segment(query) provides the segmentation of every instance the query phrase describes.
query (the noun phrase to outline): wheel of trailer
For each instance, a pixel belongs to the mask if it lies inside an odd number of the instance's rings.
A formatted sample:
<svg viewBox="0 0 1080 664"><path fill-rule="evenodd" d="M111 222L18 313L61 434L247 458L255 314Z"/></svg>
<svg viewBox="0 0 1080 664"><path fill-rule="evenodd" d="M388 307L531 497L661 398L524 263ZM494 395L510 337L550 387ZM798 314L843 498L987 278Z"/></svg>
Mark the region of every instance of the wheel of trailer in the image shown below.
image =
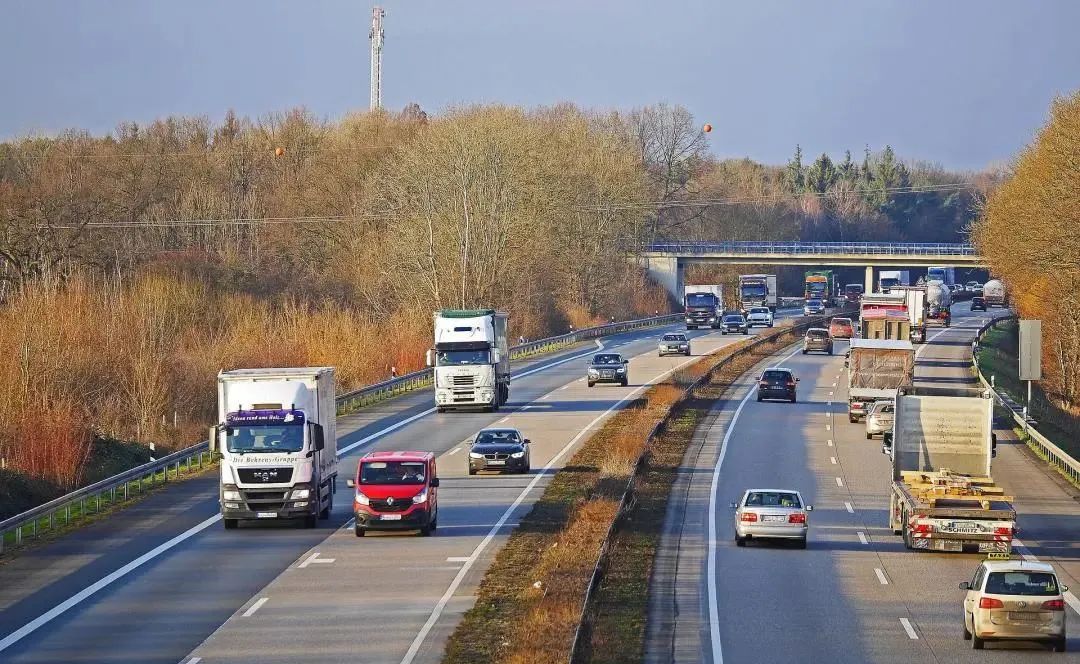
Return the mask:
<svg viewBox="0 0 1080 664"><path fill-rule="evenodd" d="M905 548L910 550L914 548L910 530L907 526L903 523L901 524L902 530L902 534ZM906 518L904 518L903 522L906 522Z"/></svg>
<svg viewBox="0 0 1080 664"><path fill-rule="evenodd" d="M303 527L306 529L311 529L317 526L317 515L309 515L304 517L303 522Z"/></svg>
<svg viewBox="0 0 1080 664"><path fill-rule="evenodd" d="M223 518L223 522L224 528L228 530L231 529L236 529L238 526L238 520L230 518Z"/></svg>

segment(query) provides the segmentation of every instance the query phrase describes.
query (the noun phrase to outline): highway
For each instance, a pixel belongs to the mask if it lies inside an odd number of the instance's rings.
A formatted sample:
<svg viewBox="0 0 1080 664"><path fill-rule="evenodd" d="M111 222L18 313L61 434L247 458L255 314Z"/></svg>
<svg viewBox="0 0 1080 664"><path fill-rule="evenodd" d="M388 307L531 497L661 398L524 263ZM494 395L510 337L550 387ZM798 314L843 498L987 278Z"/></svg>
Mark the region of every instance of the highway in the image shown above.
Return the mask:
<svg viewBox="0 0 1080 664"><path fill-rule="evenodd" d="M793 346L745 373L728 398L718 403L685 459L685 471L674 488L651 594L646 661L651 662L1026 662L1058 657L1063 661L1078 661L1080 610L1075 591L1080 590L1080 505L1078 492L1009 435L999 429L999 451L992 475L1015 498L1020 532L1019 552L1053 564L1069 587L1070 654L1054 656L1035 644L988 644L986 652L976 652L961 637L961 581L970 580L979 556L908 551L887 526L890 459L881 453L880 439L866 440L864 423L848 423L843 356L847 344L840 342L835 356L803 355ZM808 550L758 543L736 548L731 504L748 488L795 488L813 505ZM972 338L988 315L975 316L958 304L951 329L931 331L930 342L917 350L916 383L941 385L974 383L969 369ZM770 365L790 366L800 378L799 403L755 402L755 373Z"/></svg>
<svg viewBox="0 0 1080 664"><path fill-rule="evenodd" d="M472 602L472 592L502 541L575 447L602 419L691 357L656 357L656 339L667 327L604 338L604 347L631 356L629 388L602 385L589 390L583 381L585 358L597 349L591 344L515 365L510 402L500 413L433 413L429 391L401 397L339 419L340 480L331 519L313 530L259 523L226 533L218 521L216 476L210 475L174 485L115 515L26 553L0 568L0 660L7 662L241 662L438 661L447 635ZM417 449L437 452L441 478L439 531L433 538L378 534L359 540L350 533L351 490L344 486L362 453L378 449ZM531 475L466 477L463 444L478 429L497 423L518 426L533 440ZM695 357L743 338L693 331Z"/></svg>

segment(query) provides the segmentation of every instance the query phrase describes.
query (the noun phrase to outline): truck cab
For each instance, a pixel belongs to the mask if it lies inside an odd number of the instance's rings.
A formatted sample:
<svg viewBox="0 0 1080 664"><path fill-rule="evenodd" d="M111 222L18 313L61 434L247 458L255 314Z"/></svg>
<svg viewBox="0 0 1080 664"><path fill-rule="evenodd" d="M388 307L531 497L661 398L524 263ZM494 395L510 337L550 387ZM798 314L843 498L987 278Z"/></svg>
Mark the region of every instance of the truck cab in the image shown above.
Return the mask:
<svg viewBox="0 0 1080 664"><path fill-rule="evenodd" d="M507 334L507 314L490 310L442 310L434 314L434 348L428 351L427 364L434 368L435 401L438 412L442 413L451 408L478 408L494 411L508 401L510 380L509 357L509 344Z"/></svg>

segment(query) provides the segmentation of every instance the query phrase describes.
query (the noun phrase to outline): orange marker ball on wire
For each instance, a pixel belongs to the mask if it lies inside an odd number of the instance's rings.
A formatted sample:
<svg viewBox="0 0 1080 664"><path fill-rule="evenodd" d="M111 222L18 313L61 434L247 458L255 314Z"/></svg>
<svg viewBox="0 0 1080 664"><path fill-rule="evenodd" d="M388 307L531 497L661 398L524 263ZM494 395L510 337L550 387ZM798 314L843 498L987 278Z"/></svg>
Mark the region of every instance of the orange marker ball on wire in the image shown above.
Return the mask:
<svg viewBox="0 0 1080 664"><path fill-rule="evenodd" d="M284 152L285 152L284 148L280 147L277 147L274 152L276 156L280 157L283 156Z"/></svg>
<svg viewBox="0 0 1080 664"><path fill-rule="evenodd" d="M712 131L712 125L707 123L703 126L703 130L706 134Z"/></svg>

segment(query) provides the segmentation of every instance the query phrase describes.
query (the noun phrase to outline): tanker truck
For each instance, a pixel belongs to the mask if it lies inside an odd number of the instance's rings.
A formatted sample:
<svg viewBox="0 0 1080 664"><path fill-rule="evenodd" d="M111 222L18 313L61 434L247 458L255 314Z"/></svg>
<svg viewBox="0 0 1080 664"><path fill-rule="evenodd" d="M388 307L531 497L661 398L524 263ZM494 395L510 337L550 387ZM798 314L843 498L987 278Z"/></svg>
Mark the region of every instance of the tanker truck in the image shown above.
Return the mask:
<svg viewBox="0 0 1080 664"><path fill-rule="evenodd" d="M927 309L926 320L928 326L932 323L948 328L951 323L951 289L942 281L935 280L927 283L926 288L926 301Z"/></svg>
<svg viewBox="0 0 1080 664"><path fill-rule="evenodd" d="M983 294L987 307L991 307L995 306L1004 307L1008 307L1008 299L1004 283L1000 280L996 279L992 279L983 285Z"/></svg>

